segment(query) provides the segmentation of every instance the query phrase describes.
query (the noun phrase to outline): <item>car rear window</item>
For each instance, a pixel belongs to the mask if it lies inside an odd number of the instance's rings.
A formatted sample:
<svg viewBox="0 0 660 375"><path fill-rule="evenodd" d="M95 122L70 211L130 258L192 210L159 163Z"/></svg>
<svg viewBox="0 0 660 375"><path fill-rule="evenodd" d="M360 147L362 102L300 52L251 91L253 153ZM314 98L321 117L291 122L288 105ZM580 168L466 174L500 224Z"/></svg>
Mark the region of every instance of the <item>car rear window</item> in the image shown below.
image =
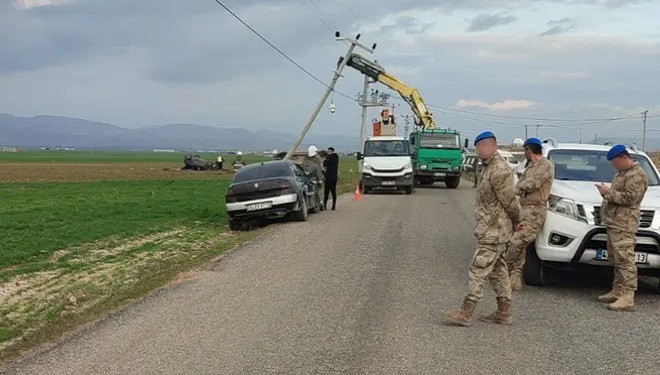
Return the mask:
<svg viewBox="0 0 660 375"><path fill-rule="evenodd" d="M264 164L251 165L241 168L235 175L233 181L236 182L242 182L262 179L291 176L293 172L290 166L286 163L262 163Z"/></svg>

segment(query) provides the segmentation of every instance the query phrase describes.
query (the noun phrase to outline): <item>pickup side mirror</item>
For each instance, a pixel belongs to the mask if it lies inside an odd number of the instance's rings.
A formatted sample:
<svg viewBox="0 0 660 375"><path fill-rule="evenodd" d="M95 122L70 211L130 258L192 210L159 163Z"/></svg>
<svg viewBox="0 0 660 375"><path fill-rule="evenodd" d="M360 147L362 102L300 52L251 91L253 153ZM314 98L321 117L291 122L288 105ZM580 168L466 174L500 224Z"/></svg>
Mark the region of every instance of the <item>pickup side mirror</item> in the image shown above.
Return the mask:
<svg viewBox="0 0 660 375"><path fill-rule="evenodd" d="M361 152L358 152L356 157L358 161L359 160L361 160L365 157L364 156Z"/></svg>
<svg viewBox="0 0 660 375"><path fill-rule="evenodd" d="M467 138L465 138L464 143L464 148L466 148L466 150L469 146L469 139Z"/></svg>

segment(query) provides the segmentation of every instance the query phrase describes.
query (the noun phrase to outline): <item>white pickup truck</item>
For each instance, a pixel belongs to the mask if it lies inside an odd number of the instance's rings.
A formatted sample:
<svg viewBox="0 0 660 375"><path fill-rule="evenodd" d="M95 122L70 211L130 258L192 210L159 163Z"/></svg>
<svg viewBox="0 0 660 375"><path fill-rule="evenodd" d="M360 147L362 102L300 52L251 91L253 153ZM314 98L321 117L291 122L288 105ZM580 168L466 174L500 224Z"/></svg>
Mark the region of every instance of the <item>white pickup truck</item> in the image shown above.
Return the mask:
<svg viewBox="0 0 660 375"><path fill-rule="evenodd" d="M359 167L361 178L360 184L362 191L366 194L374 189L381 188L391 188L404 191L408 194L413 194L413 170L409 144L408 140L402 137L382 136L367 138L364 144L363 152L358 153Z"/></svg>
<svg viewBox="0 0 660 375"><path fill-rule="evenodd" d="M530 245L527 254L527 260L524 271L525 282L532 285L544 285L547 280L547 267L575 268L580 265L593 266L609 266L606 247L606 229L601 222L600 209L602 198L594 185L601 182L610 183L615 172L606 158L609 146L581 144L559 144L552 140L546 140L543 145L543 154L554 164L555 176L552 187L547 218L534 244ZM641 204L641 214L635 250L637 265L640 274L660 276L660 214L660 179L658 171L649 156L632 145L627 148L631 156L644 170L648 177L648 189Z"/></svg>

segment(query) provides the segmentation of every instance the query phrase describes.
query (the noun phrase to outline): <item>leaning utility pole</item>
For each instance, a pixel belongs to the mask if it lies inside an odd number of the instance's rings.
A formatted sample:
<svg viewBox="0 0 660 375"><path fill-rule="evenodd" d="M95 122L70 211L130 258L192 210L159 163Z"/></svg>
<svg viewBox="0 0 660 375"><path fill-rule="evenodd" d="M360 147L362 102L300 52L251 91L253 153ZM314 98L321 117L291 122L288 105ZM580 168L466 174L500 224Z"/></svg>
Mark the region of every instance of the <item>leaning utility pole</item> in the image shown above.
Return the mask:
<svg viewBox="0 0 660 375"><path fill-rule="evenodd" d="M362 48L372 55L377 45L374 43L371 48L365 46L359 42L360 34L355 37L341 37L338 31L335 34L336 41L345 41L349 42L349 49L344 57L340 57L332 80L315 109L314 109L301 133L295 141L292 147L285 156L285 159L289 159L300 145L300 144L311 127L317 116L323 107L327 99L334 90L334 88L337 82L342 75L342 72L353 52L356 46Z"/></svg>
<svg viewBox="0 0 660 375"><path fill-rule="evenodd" d="M643 131L642 150L645 151L646 151L646 129L647 117L649 110L646 110L642 112Z"/></svg>

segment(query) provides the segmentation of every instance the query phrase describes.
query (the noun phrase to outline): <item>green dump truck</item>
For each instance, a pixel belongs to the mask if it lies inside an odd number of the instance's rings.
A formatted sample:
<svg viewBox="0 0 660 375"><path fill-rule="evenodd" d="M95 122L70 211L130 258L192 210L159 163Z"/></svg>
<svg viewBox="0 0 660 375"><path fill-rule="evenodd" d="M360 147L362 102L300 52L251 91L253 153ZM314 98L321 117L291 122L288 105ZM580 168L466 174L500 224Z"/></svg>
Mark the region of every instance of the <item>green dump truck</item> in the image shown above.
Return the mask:
<svg viewBox="0 0 660 375"><path fill-rule="evenodd" d="M414 178L417 185L431 185L435 182L440 181L444 181L447 187L452 189L457 188L460 182L462 167L462 151L460 132L450 129L421 129L414 132L410 135L410 145L414 152L413 159Z"/></svg>

